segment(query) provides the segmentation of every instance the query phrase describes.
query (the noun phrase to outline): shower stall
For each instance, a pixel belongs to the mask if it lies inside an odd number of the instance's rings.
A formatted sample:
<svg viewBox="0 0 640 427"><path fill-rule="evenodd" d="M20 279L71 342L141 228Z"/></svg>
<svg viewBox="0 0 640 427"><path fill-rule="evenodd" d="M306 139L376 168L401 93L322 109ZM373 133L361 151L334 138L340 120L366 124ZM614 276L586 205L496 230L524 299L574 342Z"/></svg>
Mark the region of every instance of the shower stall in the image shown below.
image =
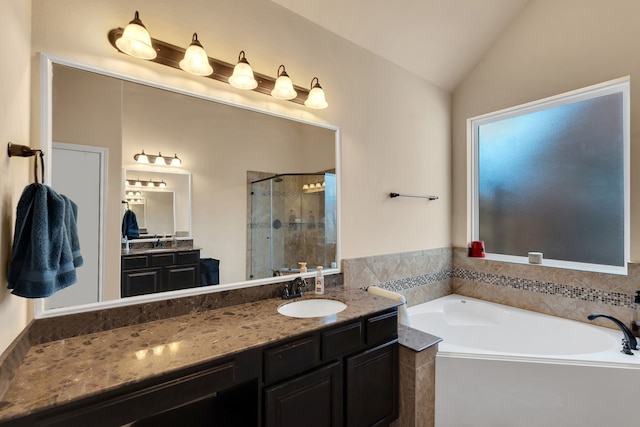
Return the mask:
<svg viewBox="0 0 640 427"><path fill-rule="evenodd" d="M314 270L316 266L331 267L336 260L336 242L337 238L336 219L337 212L336 177L334 173L319 173L314 174L280 174L249 181L248 243L247 258L247 279L256 279L289 274L300 273L300 263L306 263L308 270Z"/></svg>

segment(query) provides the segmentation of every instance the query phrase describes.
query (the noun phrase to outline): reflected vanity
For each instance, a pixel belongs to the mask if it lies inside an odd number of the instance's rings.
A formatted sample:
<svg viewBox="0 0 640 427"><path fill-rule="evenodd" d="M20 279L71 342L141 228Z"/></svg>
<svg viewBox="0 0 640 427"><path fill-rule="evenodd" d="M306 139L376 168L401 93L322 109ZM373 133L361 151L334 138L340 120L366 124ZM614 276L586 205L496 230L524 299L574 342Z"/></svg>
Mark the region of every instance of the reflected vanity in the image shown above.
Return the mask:
<svg viewBox="0 0 640 427"><path fill-rule="evenodd" d="M106 177L103 183L104 207L100 213L80 209L79 221L86 215L98 215L105 237L83 244L97 247L99 255L93 260L85 260L85 265L93 263L103 286L96 285L96 303L47 309L44 304L36 305L36 318L141 302L281 282L281 272L297 272L298 262L307 262L310 267L322 264L328 274L339 272L339 240L338 229L339 133L335 127L312 123L223 102L203 95L166 87L160 88L102 70L88 70L72 62L43 56L43 72L50 72L51 87L43 89L51 96L41 109L50 131L43 144L45 149L54 143L100 147L107 151ZM152 287L152 292L122 300L121 278L130 266L120 258L126 250L121 241L121 223L127 197L143 232L137 243L148 243L147 262L151 263L150 257L170 248L153 248L159 237L165 246L178 246L178 251L168 251L172 258L164 267L189 266L191 275L197 277L200 258L219 261L219 285L202 287L196 278L193 288L169 291L165 285ZM272 244L271 233L278 233L277 223L289 229L290 210L295 209L298 229L310 230L311 218L323 236L314 247L314 254L308 254L301 250L301 244L283 243L283 247L296 248L295 252L275 257L269 250L259 255L251 252L256 224L252 219L252 181L290 175L308 176L315 174L313 185L323 182L326 175L331 177L330 191L323 190L331 199L328 205L324 202L325 196L302 190L302 186L313 183L296 180L299 195L305 193L305 202L293 202L294 194L287 189L269 189L269 196L281 197L282 207L271 212L264 240ZM182 167L138 165L132 156L144 149L148 153L177 154L182 160ZM127 186L127 180L164 181L168 186L161 190L135 189L135 184ZM258 256L266 257L257 263L270 266L257 275L250 265ZM92 285L84 281L69 288ZM187 260L182 263L177 254L182 252ZM59 168L54 161L47 170ZM322 208L315 202L323 198Z"/></svg>

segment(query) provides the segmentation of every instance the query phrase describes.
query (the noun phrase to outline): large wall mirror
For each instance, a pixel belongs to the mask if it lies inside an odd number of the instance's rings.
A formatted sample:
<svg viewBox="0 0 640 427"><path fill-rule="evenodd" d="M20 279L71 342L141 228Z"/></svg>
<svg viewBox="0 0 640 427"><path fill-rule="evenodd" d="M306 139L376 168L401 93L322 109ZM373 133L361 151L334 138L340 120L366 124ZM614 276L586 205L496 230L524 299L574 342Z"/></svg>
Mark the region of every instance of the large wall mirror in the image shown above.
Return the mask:
<svg viewBox="0 0 640 427"><path fill-rule="evenodd" d="M101 200L79 211L79 222L89 217L101 232L93 233L86 249L85 265L78 270L79 282L54 295L56 301L45 299L36 303L36 318L173 297L225 290L282 281L281 272L295 271L299 261L322 264L329 273L339 271L338 210L339 154L339 133L336 127L305 121L231 104L175 88L154 86L128 77L43 55L44 93L42 110L44 118L43 147L53 150L57 146L79 150L65 165L59 163L57 153L49 158L53 189L61 182L94 182L82 176L81 168L76 167L94 147L103 154L99 178L95 179L95 188L85 190L90 194L101 194ZM201 257L219 260L219 285L120 299L121 224L125 201L140 217L147 237L170 236L180 239L192 239L194 247L200 248ZM308 237L322 234L322 247L313 250L323 257L306 260L301 254L276 255L251 253L258 237L277 242L284 250L301 248L278 234L285 231ZM139 165L133 158L143 150L149 154L180 157L182 166ZM137 203L128 190L127 180L165 181L167 187L141 193ZM269 200L280 197L283 202L260 221L256 221L256 212L264 214L251 199L258 195ZM91 288L92 300L74 301L74 290ZM271 265L257 260L257 256L271 256ZM83 268L89 277L80 277ZM261 264L260 274L253 264Z"/></svg>

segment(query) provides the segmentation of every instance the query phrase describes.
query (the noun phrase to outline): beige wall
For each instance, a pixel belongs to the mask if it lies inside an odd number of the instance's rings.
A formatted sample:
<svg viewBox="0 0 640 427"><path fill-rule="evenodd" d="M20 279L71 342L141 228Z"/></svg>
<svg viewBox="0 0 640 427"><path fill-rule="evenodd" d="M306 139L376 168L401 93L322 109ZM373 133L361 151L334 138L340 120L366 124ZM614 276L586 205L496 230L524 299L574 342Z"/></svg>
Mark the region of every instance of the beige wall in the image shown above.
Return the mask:
<svg viewBox="0 0 640 427"><path fill-rule="evenodd" d="M627 75L631 77L631 261L640 262L640 227L636 226L640 213L640 188L638 184L640 165L640 123L639 88L633 81L640 76L640 27L637 20L640 15L640 2L633 0L535 0L530 3L484 56L482 61L454 92L452 113L453 159L453 245L465 248L470 238L468 203L470 199L468 178L469 150L467 143L466 119L479 115Z"/></svg>
<svg viewBox="0 0 640 427"><path fill-rule="evenodd" d="M30 33L30 21L31 3L23 0L3 0L0 4L0 27L5 35L0 41L3 53L0 57L0 67L2 74L0 81L0 146L4 152L7 142L38 148L38 139L30 137L30 78L31 74ZM8 158L4 153L0 158L0 199L1 212L0 223L0 323L2 327L0 334L0 350L4 350L28 323L32 316L32 305L29 300L11 295L6 289L7 283L6 277L7 267L10 258L15 220L15 211L17 203L24 187L33 180L32 171L33 159L17 158Z"/></svg>
<svg viewBox="0 0 640 427"><path fill-rule="evenodd" d="M280 113L339 126L342 134L342 181L341 185L342 257L348 258L450 246L450 174L450 94L443 90L316 26L267 0L227 0L189 4L175 0L141 0L133 4L125 0L100 1L94 0L32 0L31 33L28 2L20 0L3 0L0 18L7 37L3 38L7 55L3 56L4 72L0 88L8 93L1 118L7 122L0 132L10 132L4 139L28 140L29 107L37 114L37 96L29 106L29 43L32 53L42 52L151 81L174 86ZM255 71L273 75L282 62L296 84L306 87L314 76L318 76L327 94L329 109L316 112L291 103L277 101L256 93L240 93L221 83L189 76L177 70L127 57L116 52L108 43L107 32L112 28L125 25L133 16L134 8L140 10L142 19L154 37L177 45L187 45L193 31L198 31L200 39L213 57L232 62L243 48ZM11 182L3 181L3 221L1 247L4 259L8 258L17 194L29 179L27 160L4 161L1 167L11 171ZM0 314L15 330L4 328L0 335L0 348L4 348L26 324L28 303L2 294ZM388 192L438 195L441 199L430 203L415 199L388 199Z"/></svg>
<svg viewBox="0 0 640 427"><path fill-rule="evenodd" d="M135 4L143 21L154 37L176 44L186 44L194 30L211 56L233 62L242 48L256 71L263 73L274 73L282 62L297 85L306 86L316 74L325 89L330 107L326 110L315 112L291 103L281 102L260 94L235 91L227 85L206 79L191 77L180 71L130 58L116 52L107 41L106 34L112 28L125 25L133 16L133 6L127 1L35 0L33 4L33 49L165 84L169 84L301 118L318 120L341 127L343 172L342 179L342 256L349 257L450 246L450 156L449 141L450 95L419 78L329 33L267 0L229 0L200 3L192 8L179 1L140 1ZM424 194L436 194L442 198L436 202L387 198L390 191Z"/></svg>

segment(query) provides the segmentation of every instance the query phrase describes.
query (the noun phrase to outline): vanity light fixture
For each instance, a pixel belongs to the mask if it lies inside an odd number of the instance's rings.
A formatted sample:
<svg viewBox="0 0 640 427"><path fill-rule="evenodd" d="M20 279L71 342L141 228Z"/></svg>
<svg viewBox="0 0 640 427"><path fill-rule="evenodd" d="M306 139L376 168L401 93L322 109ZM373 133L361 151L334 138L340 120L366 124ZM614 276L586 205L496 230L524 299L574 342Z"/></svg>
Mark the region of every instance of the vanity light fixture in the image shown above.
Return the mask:
<svg viewBox="0 0 640 427"><path fill-rule="evenodd" d="M321 86L320 86L318 78L314 77L311 82L311 89L307 98L304 103L308 107L314 109L323 109L327 108L328 104L326 101L324 92ZM315 85L313 84L315 80Z"/></svg>
<svg viewBox="0 0 640 427"><path fill-rule="evenodd" d="M121 37L116 41L116 46L123 52L131 56L141 59L150 60L156 58L157 54L152 44L150 36L144 25L139 18L139 12L136 11L133 19L124 29Z"/></svg>
<svg viewBox="0 0 640 427"><path fill-rule="evenodd" d="M143 180L138 179L134 180L126 180L126 185L129 186L139 187L158 188L167 188L167 183L163 180L159 181L149 180ZM140 196L141 194L138 190L135 194L135 196ZM129 196L131 191L127 190L127 196Z"/></svg>
<svg viewBox="0 0 640 427"><path fill-rule="evenodd" d="M275 98L285 100L289 100L293 99L297 97L297 93L293 87L293 84L288 74L287 73L284 65L280 65L277 72L278 76L275 82L274 88L271 92L271 95Z"/></svg>
<svg viewBox="0 0 640 427"><path fill-rule="evenodd" d="M325 187L325 183L324 181L322 182L308 184L304 184L301 189L307 193L311 193L324 191Z"/></svg>
<svg viewBox="0 0 640 427"><path fill-rule="evenodd" d="M143 149L141 153L136 153L133 157L136 162L146 164L152 164L162 166L168 165L173 166L181 166L182 163L180 157L179 159L175 153L173 157L168 156L164 156L159 152L157 156L155 155L146 154Z"/></svg>
<svg viewBox="0 0 640 427"><path fill-rule="evenodd" d="M258 82L256 80L252 69L249 63L246 59L244 51L240 51L238 62L235 66L232 74L229 78L229 84L236 88L246 90L253 90L258 86Z"/></svg>
<svg viewBox="0 0 640 427"><path fill-rule="evenodd" d="M185 52L184 58L179 63L180 68L189 73L198 76L207 76L213 73L213 67L210 65L208 56L198 39L197 33L193 33L192 39L191 43Z"/></svg>
<svg viewBox="0 0 640 427"><path fill-rule="evenodd" d="M277 78L253 72L242 50L235 66L229 63L207 56L195 33L192 38L192 43L187 49L159 40L151 38L139 19L137 11L136 18L131 23L137 25L136 31L141 32L141 28L149 39L149 45L152 51L145 55L130 53L131 49L126 46L132 42L126 42L129 34L124 34L127 29L115 28L109 31L108 36L109 42L119 51L177 69L182 69L190 73L199 75L229 84L236 88L254 91L277 98L305 105L310 108L319 109L327 107L323 91L319 84L317 78L313 78L311 90L298 86L294 86L282 65L278 69L278 74ZM190 50L197 53L197 63L203 67L190 68L188 64L192 62ZM146 42L140 44L144 46Z"/></svg>

